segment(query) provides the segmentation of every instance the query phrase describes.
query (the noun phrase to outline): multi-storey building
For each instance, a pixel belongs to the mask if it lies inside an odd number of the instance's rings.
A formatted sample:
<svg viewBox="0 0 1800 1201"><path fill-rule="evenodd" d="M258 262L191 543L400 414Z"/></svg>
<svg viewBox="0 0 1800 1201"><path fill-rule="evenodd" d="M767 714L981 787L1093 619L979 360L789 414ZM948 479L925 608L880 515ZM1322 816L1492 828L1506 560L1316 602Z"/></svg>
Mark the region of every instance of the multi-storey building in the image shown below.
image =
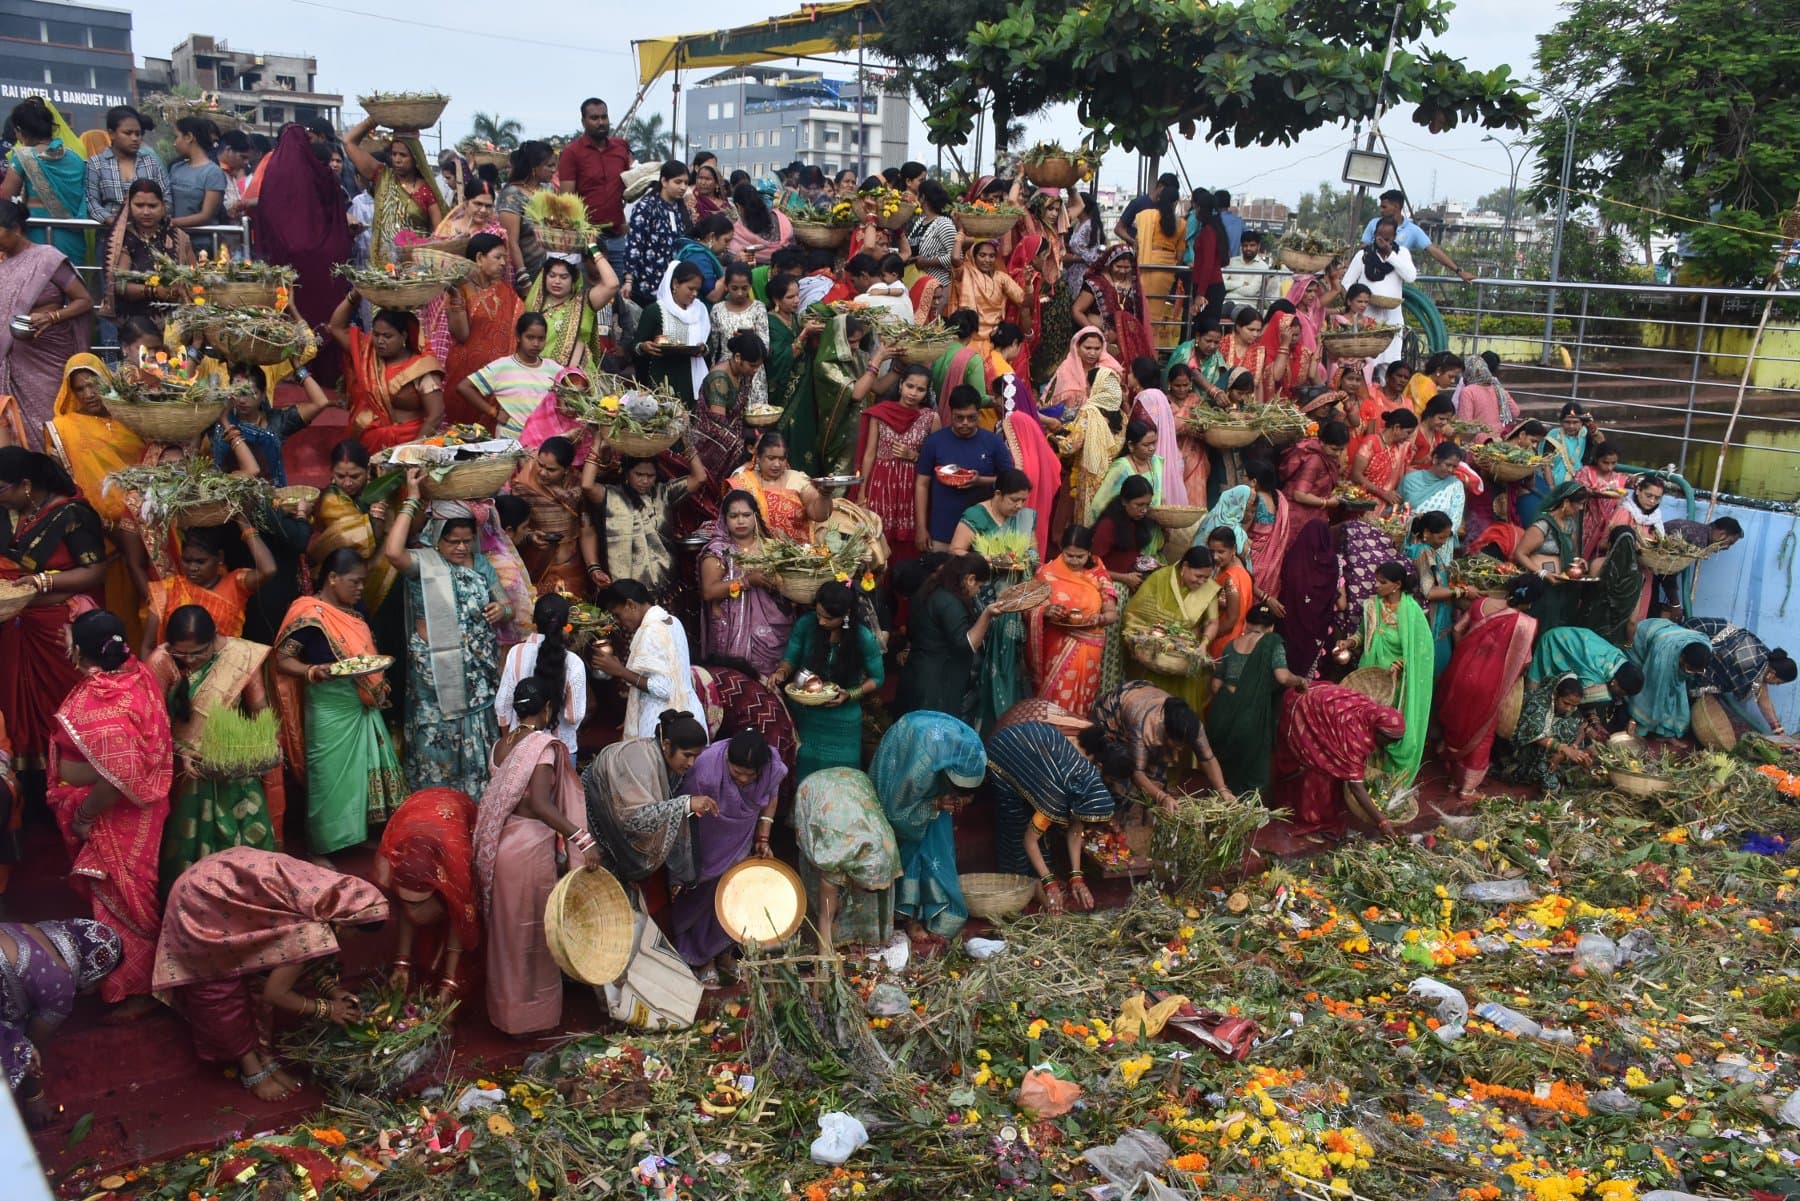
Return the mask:
<svg viewBox="0 0 1800 1201"><path fill-rule="evenodd" d="M908 114L904 95L886 93L871 74L867 89L857 82L829 79L815 72L745 66L709 78L685 93L686 142L680 153L690 159L702 149L717 154L724 175L740 168L758 179L775 175L783 165L796 161L821 167L828 176L847 167L863 177L904 162L908 151Z"/></svg>
<svg viewBox="0 0 1800 1201"><path fill-rule="evenodd" d="M340 125L343 96L317 90L317 61L314 57L289 53L234 50L224 40L192 33L164 59L146 57L139 82L144 92L166 91L185 86L215 100L219 109L235 116L244 126L273 133L288 122L306 122L320 117Z"/></svg>
<svg viewBox="0 0 1800 1201"><path fill-rule="evenodd" d="M105 111L112 106L136 103L136 88L131 40L132 18L128 11L41 0L0 0L0 119L20 98L41 94L54 103L76 131L103 127Z"/></svg>

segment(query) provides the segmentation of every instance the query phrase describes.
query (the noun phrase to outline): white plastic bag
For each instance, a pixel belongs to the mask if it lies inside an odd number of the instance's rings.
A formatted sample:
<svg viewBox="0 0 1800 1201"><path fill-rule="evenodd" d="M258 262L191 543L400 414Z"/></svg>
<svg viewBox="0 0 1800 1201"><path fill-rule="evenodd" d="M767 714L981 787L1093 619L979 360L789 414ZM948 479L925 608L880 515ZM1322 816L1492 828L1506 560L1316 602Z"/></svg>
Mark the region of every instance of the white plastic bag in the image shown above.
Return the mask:
<svg viewBox="0 0 1800 1201"><path fill-rule="evenodd" d="M1443 1044L1450 1044L1461 1038L1464 1033L1469 1011L1467 1000L1460 991L1433 978L1423 976L1414 980L1407 990L1409 994L1437 1002L1435 1014L1440 1024L1433 1033Z"/></svg>
<svg viewBox="0 0 1800 1201"><path fill-rule="evenodd" d="M852 1155L869 1141L866 1127L852 1115L839 1111L820 1115L819 1122L821 1133L810 1145L810 1155L813 1162L828 1166L839 1166L847 1162Z"/></svg>
<svg viewBox="0 0 1800 1201"><path fill-rule="evenodd" d="M985 960L1004 953L1007 949L1007 943L1003 940L972 937L965 941L964 949L971 958L978 960Z"/></svg>

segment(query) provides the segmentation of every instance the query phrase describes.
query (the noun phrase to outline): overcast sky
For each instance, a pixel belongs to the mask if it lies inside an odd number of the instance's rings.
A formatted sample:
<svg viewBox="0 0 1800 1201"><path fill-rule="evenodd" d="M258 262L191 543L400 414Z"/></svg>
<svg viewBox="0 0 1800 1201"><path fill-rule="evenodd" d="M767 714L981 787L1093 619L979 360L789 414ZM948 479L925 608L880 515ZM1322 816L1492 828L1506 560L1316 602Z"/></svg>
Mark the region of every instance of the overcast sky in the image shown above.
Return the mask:
<svg viewBox="0 0 1800 1201"><path fill-rule="evenodd" d="M426 5L375 4L372 0L258 0L250 4L221 4L213 0L159 0L134 9L133 45L138 56L164 56L189 33L209 34L239 49L309 54L319 59L319 87L345 94L348 108L367 90L436 89L453 96L443 127L451 140L466 135L472 113L483 110L521 120L529 136L573 131L579 101L590 93L607 99L617 122L637 91L632 39L700 31L794 10L798 0L751 0L743 7L692 0L582 4L561 0L432 0ZM1293 202L1324 180L1336 181L1351 131L1326 129L1285 147L1223 151L1176 139L1190 182ZM1508 183L1507 155L1475 126L1433 136L1401 112L1384 123L1404 185L1416 204L1438 197L1469 202ZM1436 45L1481 70L1507 63L1516 76L1529 74L1536 37L1555 24L1559 0L1464 0L1451 16L1451 32ZM1064 108L1029 121L1029 141L1052 137L1071 143L1081 135L1071 110ZM1125 183L1136 177L1133 157L1116 150L1103 166L1103 183ZM669 113L670 89L666 75L645 98L644 111ZM935 155L914 112L911 155L929 163Z"/></svg>

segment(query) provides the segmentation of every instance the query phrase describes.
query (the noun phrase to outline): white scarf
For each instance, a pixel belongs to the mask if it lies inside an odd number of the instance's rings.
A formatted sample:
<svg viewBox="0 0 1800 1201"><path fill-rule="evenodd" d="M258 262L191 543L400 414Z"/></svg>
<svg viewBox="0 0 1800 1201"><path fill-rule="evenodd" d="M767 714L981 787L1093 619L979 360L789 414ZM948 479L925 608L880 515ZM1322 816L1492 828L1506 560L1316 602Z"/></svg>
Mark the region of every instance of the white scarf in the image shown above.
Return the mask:
<svg viewBox="0 0 1800 1201"><path fill-rule="evenodd" d="M1664 524L1665 520L1661 507L1652 513L1645 513L1638 505L1635 490L1629 490L1621 502L1621 506L1629 515L1631 522L1636 526L1653 528L1659 538L1666 534Z"/></svg>
<svg viewBox="0 0 1800 1201"><path fill-rule="evenodd" d="M664 709L682 710L692 714L705 727L705 711L695 691L685 629L661 606L653 605L647 609L637 630L632 637L626 666L628 670L646 677L646 688L629 689L623 725L624 737L653 737L658 719ZM654 677L667 685L667 698L658 698L648 687Z"/></svg>
<svg viewBox="0 0 1800 1201"><path fill-rule="evenodd" d="M677 322L684 326L683 343L689 346L707 346L710 337L711 323L709 309L698 295L685 309L674 302L671 288L673 272L681 260L675 259L667 265L654 296L665 320L665 330L669 321ZM704 381L710 369L705 353L691 356L689 360L694 393L696 400L700 397Z"/></svg>

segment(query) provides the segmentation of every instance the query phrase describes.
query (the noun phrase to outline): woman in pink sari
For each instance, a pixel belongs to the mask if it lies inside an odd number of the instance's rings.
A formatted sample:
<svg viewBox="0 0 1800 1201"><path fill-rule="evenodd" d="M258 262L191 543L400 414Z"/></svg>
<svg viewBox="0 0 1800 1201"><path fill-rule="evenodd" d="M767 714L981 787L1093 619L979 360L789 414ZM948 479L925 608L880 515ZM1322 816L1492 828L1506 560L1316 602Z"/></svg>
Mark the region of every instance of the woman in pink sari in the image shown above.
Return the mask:
<svg viewBox="0 0 1800 1201"><path fill-rule="evenodd" d="M1282 614L1280 603L1283 563L1303 520L1276 484L1276 471L1265 463L1250 468L1249 475L1254 494L1248 519L1249 549L1248 558L1255 584L1256 599L1268 603L1273 597L1278 617Z"/></svg>
<svg viewBox="0 0 1800 1201"><path fill-rule="evenodd" d="M1442 757L1460 798L1473 799L1488 770L1499 711L1514 684L1520 680L1530 662L1538 623L1526 613L1546 588L1540 576L1526 575L1512 583L1505 601L1479 598L1460 621L1457 642L1448 665L1435 687L1443 702L1436 707L1442 735Z"/></svg>
<svg viewBox="0 0 1800 1201"><path fill-rule="evenodd" d="M1157 433L1157 453L1162 465L1161 504L1183 506L1190 504L1186 483L1186 465L1178 441L1175 414L1169 398L1160 387L1162 372L1156 359L1145 357L1131 363L1132 380L1137 389L1133 402L1133 417L1152 425Z"/></svg>
<svg viewBox="0 0 1800 1201"><path fill-rule="evenodd" d="M987 386L997 418L995 431L1005 440L1015 465L1031 480L1029 508L1045 516L1036 523L1035 531L1040 560L1048 559L1050 519L1063 478L1062 463L1051 444L1036 403L1027 372L1012 365L1029 363L1022 332L1009 321L997 327L989 360L995 371Z"/></svg>
<svg viewBox="0 0 1800 1201"><path fill-rule="evenodd" d="M1309 356L1309 362L1315 366L1322 365L1324 360L1321 337L1326 322L1325 303L1325 282L1321 276L1303 273L1294 275L1284 298L1292 304L1299 329L1297 348Z"/></svg>
<svg viewBox="0 0 1800 1201"><path fill-rule="evenodd" d="M0 200L0 315L0 395L15 397L31 449L42 450L44 426L51 421L66 361L89 347L86 316L93 308L92 298L65 255L53 245L38 245L27 236L27 206L16 200ZM31 337L17 337L9 325L17 316L25 316L35 329Z"/></svg>
<svg viewBox="0 0 1800 1201"><path fill-rule="evenodd" d="M157 890L158 860L173 778L173 742L165 704L156 677L130 653L122 620L108 611L92 610L73 621L70 632L83 676L57 711L50 742L48 799L72 858L71 884L91 901L94 917L119 933L123 955L118 968L101 984L101 996L112 1004L136 998L128 1008L133 1013L147 1010L161 913Z"/></svg>
<svg viewBox="0 0 1800 1201"><path fill-rule="evenodd" d="M482 918L488 933L486 951L486 1003L490 1022L508 1034L523 1035L556 1027L562 1014L562 974L548 948L543 922L545 904L562 871L559 861L559 838L571 864L577 860L588 870L600 866L596 843L585 827L585 803L581 784L567 749L554 732L553 696L534 679L521 680L512 699L518 723L493 749L490 779L482 795L474 835L475 865Z"/></svg>

